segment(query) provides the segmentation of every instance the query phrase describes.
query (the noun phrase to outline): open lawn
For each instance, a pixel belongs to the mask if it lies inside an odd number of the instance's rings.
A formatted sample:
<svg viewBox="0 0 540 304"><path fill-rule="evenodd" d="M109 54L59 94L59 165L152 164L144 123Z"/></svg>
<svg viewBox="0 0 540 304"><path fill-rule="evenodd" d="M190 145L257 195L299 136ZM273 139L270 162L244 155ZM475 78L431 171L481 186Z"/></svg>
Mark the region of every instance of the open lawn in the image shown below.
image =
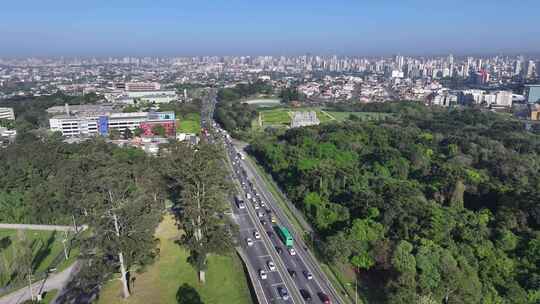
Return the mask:
<svg viewBox="0 0 540 304"><path fill-rule="evenodd" d="M260 110L260 114L262 119L263 126L289 126L294 112L298 112L315 111L319 120L323 123L328 122L335 119L319 108L314 107L294 108L290 108L280 107L278 108Z"/></svg>
<svg viewBox="0 0 540 304"><path fill-rule="evenodd" d="M176 296L178 290L182 285L185 289L186 285L195 289L205 304L226 303L251 304L251 298L243 268L239 259L234 254L232 257L211 255L209 259L208 270L206 276L206 282L203 286L198 281L197 273L191 265L187 263L188 252L174 242L180 235L171 215L167 215L156 231L156 235L160 240L160 256L153 265L149 266L147 270L140 274L135 274L135 279L132 296L127 300L121 299L121 286L119 280L113 280L104 287L100 295L99 303L105 304L114 303L147 304L156 303L177 303Z"/></svg>
<svg viewBox="0 0 540 304"><path fill-rule="evenodd" d="M198 134L200 131L201 126L200 125L200 114L196 113L192 113L183 117L179 117L177 120L177 132L184 133L193 133Z"/></svg>
<svg viewBox="0 0 540 304"><path fill-rule="evenodd" d="M19 233L24 234L24 237L28 240L33 253L32 265L34 274L42 273L53 267L52 264L56 257L63 254L63 248L62 241L65 236L64 232L28 230L21 230ZM0 229L0 263L2 263L3 269L11 269L14 261L18 254L20 247L18 237L18 231L10 229ZM68 266L78 257L79 248L74 248L69 254L69 258L67 261L62 259L60 264L56 265L57 271L61 271ZM10 276L6 273L0 274L0 287L10 284L9 279Z"/></svg>

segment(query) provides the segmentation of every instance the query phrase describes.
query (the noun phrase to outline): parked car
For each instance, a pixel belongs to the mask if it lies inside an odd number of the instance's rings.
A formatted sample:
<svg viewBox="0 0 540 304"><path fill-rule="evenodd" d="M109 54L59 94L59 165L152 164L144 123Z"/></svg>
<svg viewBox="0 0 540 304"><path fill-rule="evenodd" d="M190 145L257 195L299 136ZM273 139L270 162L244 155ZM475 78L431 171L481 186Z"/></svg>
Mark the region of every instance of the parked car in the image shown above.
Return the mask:
<svg viewBox="0 0 540 304"><path fill-rule="evenodd" d="M267 274L265 270L263 269L259 269L259 275L262 280L268 279L267 278Z"/></svg>
<svg viewBox="0 0 540 304"><path fill-rule="evenodd" d="M247 238L246 241L248 246L252 246L253 244L253 242L251 238Z"/></svg>
<svg viewBox="0 0 540 304"><path fill-rule="evenodd" d="M270 271L275 271L276 269L275 265L272 261L268 261L267 264L268 267Z"/></svg>

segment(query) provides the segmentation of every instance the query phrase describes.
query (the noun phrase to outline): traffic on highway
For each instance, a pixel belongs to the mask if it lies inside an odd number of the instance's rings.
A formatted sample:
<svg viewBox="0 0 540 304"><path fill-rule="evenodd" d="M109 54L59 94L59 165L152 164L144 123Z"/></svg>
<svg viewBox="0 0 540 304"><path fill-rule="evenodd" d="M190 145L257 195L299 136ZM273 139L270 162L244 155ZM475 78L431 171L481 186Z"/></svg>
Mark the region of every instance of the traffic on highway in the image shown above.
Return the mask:
<svg viewBox="0 0 540 304"><path fill-rule="evenodd" d="M232 161L234 174L242 189L242 194L236 196L234 204L239 214L246 213L252 210L256 218L255 230L244 230L242 234L246 243L248 255L259 257L256 266L260 281L267 280L268 273L276 272L276 267L282 267L282 273L288 277L293 284L288 287L295 288L293 292L280 284L276 285L275 292L282 300L290 299L289 293L294 292L299 294L301 301L311 303L320 303L327 304L332 303L329 296L324 292L318 278L313 275L304 259L304 248L298 248L294 239L288 229L276 215L274 204L268 200L264 194L250 178L244 165L245 159L244 155L235 148L225 130L218 129L224 136L224 141L229 157ZM262 249L272 251L279 261L273 261L270 255L261 254ZM263 233L269 241L268 246L260 240ZM271 287L269 293L274 292Z"/></svg>
<svg viewBox="0 0 540 304"><path fill-rule="evenodd" d="M338 302L331 298L326 290L327 283L318 275L311 270L310 264L306 262L308 249L298 245L296 240L290 230L290 225L281 213L276 212L277 204L271 196L253 177L254 173L246 164L245 154L233 145L230 135L216 124L211 117L215 103L214 97L209 99L214 101L209 104L202 121L203 125L213 129L214 136L222 139L232 170L231 177L238 186L238 193L231 202L233 206L233 217L239 227L239 244L246 254L248 267L252 267L256 275L256 282L263 291L265 303L316 303L329 304ZM209 138L213 143L215 138Z"/></svg>

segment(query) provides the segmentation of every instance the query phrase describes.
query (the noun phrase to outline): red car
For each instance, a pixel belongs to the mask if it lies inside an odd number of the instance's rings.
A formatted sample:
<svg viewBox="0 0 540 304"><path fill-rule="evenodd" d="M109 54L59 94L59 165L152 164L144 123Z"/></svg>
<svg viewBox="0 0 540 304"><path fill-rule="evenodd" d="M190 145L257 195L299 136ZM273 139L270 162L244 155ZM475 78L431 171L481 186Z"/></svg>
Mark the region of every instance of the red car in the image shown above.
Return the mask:
<svg viewBox="0 0 540 304"><path fill-rule="evenodd" d="M331 304L331 300L330 300L329 296L322 292L319 292L318 295L321 301L325 304Z"/></svg>

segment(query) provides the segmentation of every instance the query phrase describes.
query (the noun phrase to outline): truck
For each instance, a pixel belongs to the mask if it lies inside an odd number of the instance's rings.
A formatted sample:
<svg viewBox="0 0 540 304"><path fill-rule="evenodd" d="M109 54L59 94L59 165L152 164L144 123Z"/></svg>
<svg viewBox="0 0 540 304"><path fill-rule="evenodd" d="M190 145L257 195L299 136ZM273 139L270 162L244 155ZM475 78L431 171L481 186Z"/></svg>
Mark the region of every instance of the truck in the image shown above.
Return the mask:
<svg viewBox="0 0 540 304"><path fill-rule="evenodd" d="M293 239L290 233L287 228L283 226L277 225L276 228L277 233L279 237L282 241L288 248L292 248L293 246Z"/></svg>

